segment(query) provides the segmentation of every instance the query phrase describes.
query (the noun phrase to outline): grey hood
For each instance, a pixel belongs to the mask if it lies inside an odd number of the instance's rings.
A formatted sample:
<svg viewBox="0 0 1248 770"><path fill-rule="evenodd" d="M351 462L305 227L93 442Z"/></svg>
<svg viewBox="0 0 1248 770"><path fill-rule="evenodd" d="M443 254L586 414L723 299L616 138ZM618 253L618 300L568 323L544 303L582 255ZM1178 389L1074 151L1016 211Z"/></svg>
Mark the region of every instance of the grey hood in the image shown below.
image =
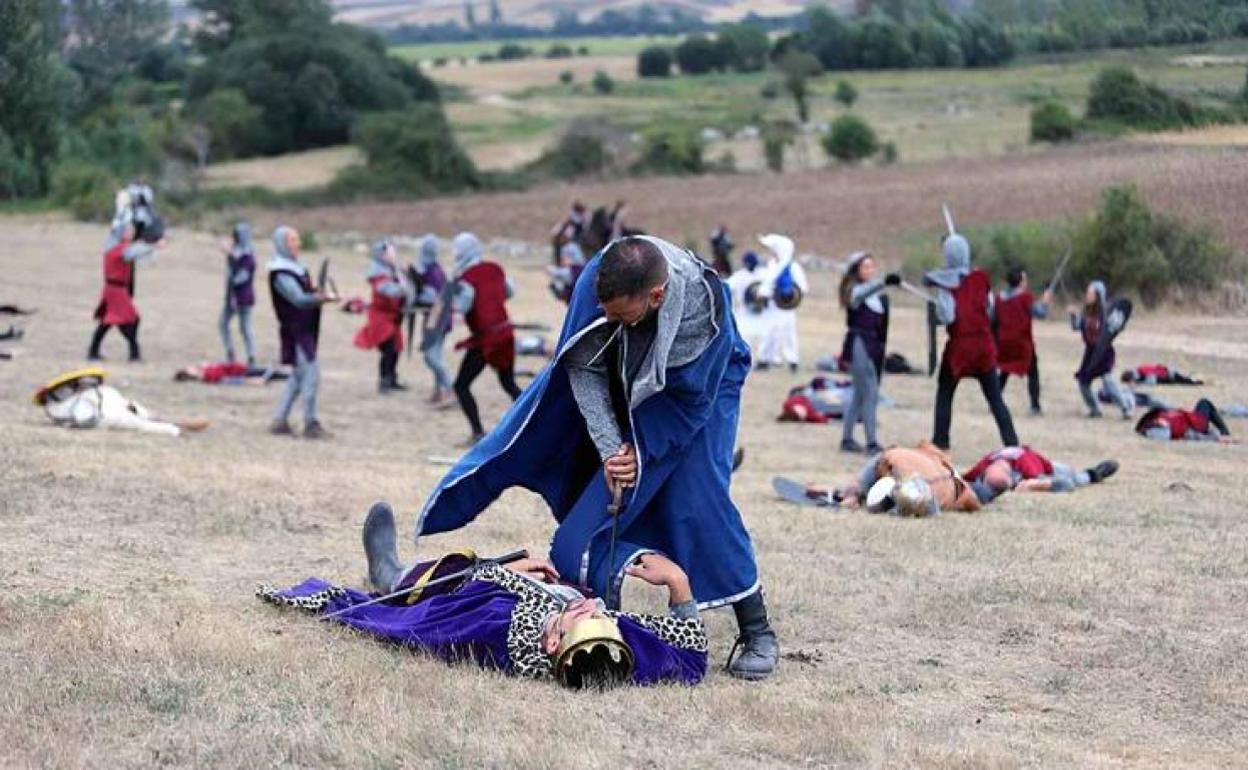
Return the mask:
<svg viewBox="0 0 1248 770"><path fill-rule="evenodd" d="M484 255L484 248L478 237L468 231L456 235L452 242L452 249L454 257L454 273L457 278L482 260Z"/></svg>
<svg viewBox="0 0 1248 770"><path fill-rule="evenodd" d="M427 234L422 238L419 248L418 264L421 270L425 270L436 264L439 256L440 244L438 238L432 234Z"/></svg>
<svg viewBox="0 0 1248 770"><path fill-rule="evenodd" d="M654 342L631 385L630 405L634 408L665 389L667 369L685 365L699 357L720 332L719 321L723 298L718 277L708 265L690 252L662 239L649 236L638 236L657 246L667 262L668 280L663 303L659 308ZM601 333L588 343L597 349L596 358L615 336L625 332L622 326L611 327L603 324Z"/></svg>
<svg viewBox="0 0 1248 770"><path fill-rule="evenodd" d="M925 282L950 290L956 289L971 269L971 250L969 242L964 236L955 233L948 236L943 242L943 253L945 261L945 268L929 271L925 275Z"/></svg>
<svg viewBox="0 0 1248 770"><path fill-rule="evenodd" d="M375 241L372 246L370 252L371 261L367 275L369 279L379 275L393 276L394 272L390 265L384 261L384 255L387 248L390 244L390 241L386 239Z"/></svg>
<svg viewBox="0 0 1248 770"><path fill-rule="evenodd" d="M300 263L295 255L291 253L286 243L288 235L293 229L287 226L279 226L274 231L272 238L275 252L268 265L269 270L286 270L300 275L307 274L307 267Z"/></svg>
<svg viewBox="0 0 1248 770"><path fill-rule="evenodd" d="M234 243L230 253L236 258L246 254L253 254L254 250L251 227L247 222L243 221L237 223L233 230Z"/></svg>

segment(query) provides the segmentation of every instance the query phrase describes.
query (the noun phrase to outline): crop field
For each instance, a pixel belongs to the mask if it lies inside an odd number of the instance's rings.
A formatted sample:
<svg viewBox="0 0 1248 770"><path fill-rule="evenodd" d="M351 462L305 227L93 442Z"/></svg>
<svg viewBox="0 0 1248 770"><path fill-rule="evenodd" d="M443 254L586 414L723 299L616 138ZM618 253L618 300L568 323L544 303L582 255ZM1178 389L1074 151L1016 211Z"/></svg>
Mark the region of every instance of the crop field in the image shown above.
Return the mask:
<svg viewBox="0 0 1248 770"><path fill-rule="evenodd" d="M43 213L4 217L5 300L37 305L15 362L0 362L0 586L0 764L6 767L717 767L1234 767L1248 750L1248 619L1248 517L1243 446L1148 444L1117 419L1083 420L1070 377L1080 350L1061 321L1038 325L1047 417L1027 418L1020 386L1008 393L1024 440L1054 457L1080 465L1115 456L1124 468L1111 482L1068 496L1012 495L983 513L917 521L793 508L772 498L773 474L833 483L855 474L860 460L834 452L840 428L775 423L786 389L811 375L809 361L840 346L842 315L833 305L835 274L815 271L800 327L806 371L757 373L746 385L739 439L748 456L732 487L753 535L785 659L772 681L744 685L720 671L734 634L730 613L709 613L712 671L703 686L585 695L438 662L260 604L251 594L259 583L294 583L312 574L358 586L364 573L358 528L368 504L381 497L395 503L404 530L444 469L427 458L454 453L467 428L456 411L432 411L422 402L427 378L417 360L400 364L412 392L386 399L375 394L376 355L350 347L361 318L331 311L324 324L322 418L335 437L320 444L265 434L276 389L175 384L174 368L221 355L215 329L222 269L213 234L172 227L170 248L138 277L145 363L125 364L116 337L105 348L113 383L160 414L210 418L208 432L182 439L57 428L28 401L35 385L82 362L99 282L100 229ZM1248 321L1166 313L1141 313L1121 339L1122 362L1161 360L1211 379L1205 388L1164 391L1177 402L1207 395L1222 403L1246 401ZM803 242L846 248L845 234L888 229L919 200L965 191L955 182L871 172L843 178L868 190L859 207L811 207L801 220L771 219ZM754 214L727 204L747 200L712 179L631 187L639 211L656 224L665 205L686 223L655 228L672 238L712 227L712 210L740 212L742 237L793 200L766 189ZM360 236L509 224L531 209L522 197L341 211ZM522 546L542 554L554 524L537 498L509 493L467 530L422 541L422 556L463 544L491 552ZM889 377L883 388L898 404L880 414L885 440L911 443L929 432L933 383L924 377ZM513 317L558 326L561 310L544 289L541 245L528 256L500 257L519 283ZM998 440L973 388L964 387L955 406L954 456L967 465ZM956 198L969 218L1044 195L988 164L970 170L991 196ZM922 358L921 312L899 297L890 344L913 360ZM350 244L324 249L345 293L363 293L366 256ZM276 356L275 324L263 299L256 318L262 359ZM507 404L487 376L476 385L486 420L496 420ZM1162 167L1145 181L1168 175L1165 160L1135 154L1132 168ZM1187 172L1198 177L1229 161L1216 154ZM893 214L881 201L904 186L911 189ZM654 594L629 591L625 600L656 607ZM1195 185L1196 206L1215 203ZM331 211L305 215L327 225ZM40 269L56 253L57 270Z"/></svg>
<svg viewBox="0 0 1248 770"><path fill-rule="evenodd" d="M1099 69L1109 64L1127 64L1165 88L1197 100L1237 94L1244 85L1246 43L1240 41L1212 46L1206 58L1194 58L1190 49L1156 49L1025 61L1001 70L919 70L829 73L813 82L812 119L815 126L829 122L844 110L831 98L839 79L849 80L862 95L853 110L876 127L882 141L893 141L903 162L1027 152L1030 108L1039 100L1056 98L1081 115L1090 84ZM711 142L706 153L711 160L730 150L741 170L763 169L759 140L731 140L744 126L760 126L767 120L795 117L793 102L777 86L775 98L765 98L762 92L775 75L767 73L717 75L637 80L634 57L595 56L564 60L534 59L429 69L434 78L463 89L475 109L452 111L453 125L465 136L471 151L495 168L488 158L533 158L535 152L511 153L497 145L549 146L568 122L578 117L599 120L631 130L676 124L715 129L730 138ZM788 167L819 167L825 162L815 136L807 136L804 153L790 152ZM618 81L614 93L595 94L588 80L600 68ZM572 84L560 84L559 75L567 68L575 74ZM548 126L536 135L531 129L536 119ZM489 140L475 140L488 129Z"/></svg>
<svg viewBox="0 0 1248 770"><path fill-rule="evenodd" d="M631 36L627 37L556 37L522 38L505 41L472 41L437 43L421 43L396 45L389 48L393 54L427 65L440 59L451 62L463 59L474 59L484 54L495 54L502 45L513 44L531 48L537 58L543 57L552 46L559 45L570 47L580 57L579 49L587 49L587 57L634 56L649 45L675 45L680 39L667 36Z"/></svg>

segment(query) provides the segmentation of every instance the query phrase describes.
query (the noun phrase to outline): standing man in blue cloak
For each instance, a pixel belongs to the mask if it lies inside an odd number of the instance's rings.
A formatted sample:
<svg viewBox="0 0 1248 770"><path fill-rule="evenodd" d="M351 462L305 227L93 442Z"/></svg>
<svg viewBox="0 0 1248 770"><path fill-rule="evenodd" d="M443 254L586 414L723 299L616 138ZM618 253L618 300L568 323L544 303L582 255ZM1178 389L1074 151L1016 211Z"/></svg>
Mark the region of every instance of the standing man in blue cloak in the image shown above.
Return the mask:
<svg viewBox="0 0 1248 770"><path fill-rule="evenodd" d="M588 263L573 293L554 362L541 373L498 425L467 454L437 486L420 514L415 535L451 531L467 525L509 487L520 486L543 496L558 522L551 549L552 562L564 579L575 581L616 607L626 568L646 553L663 553L687 571L699 609L733 605L740 631L727 668L732 675L755 681L774 672L780 650L768 619L751 539L729 491L742 385L751 365L749 348L736 333L727 290L714 271L689 252L660 239L642 236L617 239ZM619 490L623 503L614 520L608 508Z"/></svg>

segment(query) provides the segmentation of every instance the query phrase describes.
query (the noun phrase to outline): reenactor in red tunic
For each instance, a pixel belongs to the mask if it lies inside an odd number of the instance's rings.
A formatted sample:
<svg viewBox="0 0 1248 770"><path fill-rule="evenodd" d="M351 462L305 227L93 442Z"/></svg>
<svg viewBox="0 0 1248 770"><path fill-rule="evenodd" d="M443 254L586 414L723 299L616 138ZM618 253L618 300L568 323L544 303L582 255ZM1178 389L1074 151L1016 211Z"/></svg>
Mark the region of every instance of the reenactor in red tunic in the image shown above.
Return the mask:
<svg viewBox="0 0 1248 770"><path fill-rule="evenodd" d="M1052 298L1052 289L1046 290L1038 302L1030 289L1028 276L1025 270L1014 267L1007 276L1008 288L998 294L996 298L996 337L1001 386L1003 392L1010 375L1027 376L1031 415L1043 414L1040 399L1041 389L1038 362L1032 328L1033 319L1047 318Z"/></svg>
<svg viewBox="0 0 1248 770"><path fill-rule="evenodd" d="M135 262L153 259L157 245L136 239L136 227L130 220L119 220L114 223L103 257L104 286L93 317L99 322L89 345L88 360L102 360L100 346L109 329L116 325L129 343L129 361L141 361L141 353L137 337L140 315L133 301L135 290Z"/></svg>
<svg viewBox="0 0 1248 770"><path fill-rule="evenodd" d="M397 380L397 361L405 346L402 329L405 309L414 301L414 291L397 268L394 245L389 241L383 240L373 244L372 261L367 278L372 290L366 325L356 333L353 344L360 349L377 349L381 352L378 389L381 394L407 389Z"/></svg>
<svg viewBox="0 0 1248 770"><path fill-rule="evenodd" d="M991 410L1004 445L1015 446L1019 443L1008 408L1002 399L997 364L997 348L993 333L994 298L989 277L982 269L971 267L970 243L958 233L950 233L943 242L946 268L927 272L923 283L937 289L935 300L935 319L947 328L948 338L940 364L934 419L933 444L942 449L949 449L953 397L959 382L968 377L976 379Z"/></svg>
<svg viewBox="0 0 1248 770"><path fill-rule="evenodd" d="M470 442L474 443L486 434L470 386L488 365L496 371L500 385L514 401L521 394L514 377L515 346L514 331L504 304L515 292L500 265L483 259L483 248L478 238L470 233L462 233L454 238L455 272L454 285L451 291L451 301L455 311L463 314L471 335L456 345L456 349L466 350L454 384L455 393L472 431Z"/></svg>

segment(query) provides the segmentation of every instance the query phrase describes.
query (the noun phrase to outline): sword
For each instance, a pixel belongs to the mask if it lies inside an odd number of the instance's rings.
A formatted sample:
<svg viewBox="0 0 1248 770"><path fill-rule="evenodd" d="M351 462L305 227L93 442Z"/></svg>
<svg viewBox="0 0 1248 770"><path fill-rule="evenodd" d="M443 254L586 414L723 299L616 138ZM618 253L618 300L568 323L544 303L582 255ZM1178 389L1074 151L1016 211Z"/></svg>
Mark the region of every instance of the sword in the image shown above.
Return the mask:
<svg viewBox="0 0 1248 770"><path fill-rule="evenodd" d="M416 346L414 339L415 323L418 312L417 302L419 298L421 281L420 276L414 265L409 263L406 269L407 276L414 294L412 305L405 309L407 338L408 347L406 352L407 358L411 359L413 350Z"/></svg>
<svg viewBox="0 0 1248 770"><path fill-rule="evenodd" d="M950 209L947 203L942 203L942 211L947 228L949 237L957 234L954 220Z"/></svg>
<svg viewBox="0 0 1248 770"><path fill-rule="evenodd" d="M898 286L903 290L912 295L926 302L930 303L934 302L934 298L929 294L918 287L904 280Z"/></svg>
<svg viewBox="0 0 1248 770"><path fill-rule="evenodd" d="M324 292L328 283L329 258L327 257L322 260L319 270L316 288L319 291Z"/></svg>
<svg viewBox="0 0 1248 770"><path fill-rule="evenodd" d="M514 562L528 557L528 550L520 549L492 559L483 559L472 565L463 569L418 585L414 585L391 593L320 616L323 619L332 619L357 609L383 603L406 596L417 590L422 590L468 576L478 567L484 564L495 564L502 565Z"/></svg>
<svg viewBox="0 0 1248 770"><path fill-rule="evenodd" d="M608 577L609 581L614 569L614 560L618 531L619 516L622 506L623 486L618 484L614 488L612 501L608 506L608 513L612 520L612 525L609 545L608 568ZM612 587L609 583L607 588L609 600Z"/></svg>
<svg viewBox="0 0 1248 770"><path fill-rule="evenodd" d="M1073 247L1068 247L1062 260L1059 264L1051 281L1045 292L1051 292L1056 288L1060 281L1067 265L1073 254Z"/></svg>

